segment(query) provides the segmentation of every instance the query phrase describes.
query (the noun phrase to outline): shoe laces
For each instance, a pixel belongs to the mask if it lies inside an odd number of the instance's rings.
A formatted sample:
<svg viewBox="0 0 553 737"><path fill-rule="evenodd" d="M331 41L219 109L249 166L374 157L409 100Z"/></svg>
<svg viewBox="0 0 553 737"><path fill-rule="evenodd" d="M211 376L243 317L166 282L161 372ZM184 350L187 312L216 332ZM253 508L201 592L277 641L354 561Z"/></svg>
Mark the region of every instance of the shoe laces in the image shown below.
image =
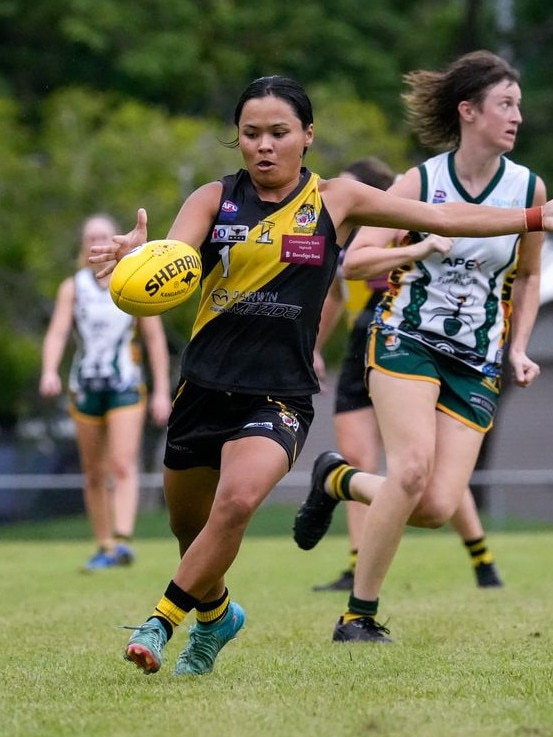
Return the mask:
<svg viewBox="0 0 553 737"><path fill-rule="evenodd" d="M379 634L383 634L387 635L391 634L389 629L385 625L378 622L371 616L365 616L353 621L358 624L363 628L378 632Z"/></svg>
<svg viewBox="0 0 553 737"><path fill-rule="evenodd" d="M141 634L146 634L153 638L154 642L151 644L155 647L160 650L165 646L167 639L166 634L161 625L157 625L152 622L146 622L140 625L120 625L119 628L132 630Z"/></svg>
<svg viewBox="0 0 553 737"><path fill-rule="evenodd" d="M215 658L222 646L215 632L210 632L200 631L196 628L192 628L189 637L191 647L194 657L199 657L208 661L209 662Z"/></svg>

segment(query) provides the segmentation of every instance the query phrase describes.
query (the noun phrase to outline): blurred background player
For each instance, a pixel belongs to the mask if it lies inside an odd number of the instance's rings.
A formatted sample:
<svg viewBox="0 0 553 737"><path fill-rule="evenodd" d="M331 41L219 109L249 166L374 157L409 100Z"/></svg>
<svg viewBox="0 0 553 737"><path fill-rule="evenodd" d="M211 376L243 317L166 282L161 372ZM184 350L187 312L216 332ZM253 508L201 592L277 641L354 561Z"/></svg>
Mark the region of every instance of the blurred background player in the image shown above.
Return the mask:
<svg viewBox="0 0 553 737"><path fill-rule="evenodd" d="M387 274L368 280L344 280L340 265L323 306L314 357L314 366L323 387L326 373L322 350L345 309L349 331L346 352L337 380L334 410L334 426L337 446L340 453L351 465L371 473L378 473L382 455L382 442L375 415L365 382L365 351L369 326L375 309L387 287ZM460 507L450 522L462 540L470 556L478 587L500 587L502 583L485 540L485 535L472 494L467 488ZM347 526L350 547L348 567L331 583L313 586L313 591L351 591L366 509L366 504L353 501L346 505ZM381 189L388 189L396 179L394 172L379 157L369 156L352 163L340 174ZM353 235L342 252L342 257Z"/></svg>
<svg viewBox="0 0 553 737"><path fill-rule="evenodd" d="M141 357L141 341L147 349L153 389L149 400L152 419L158 427L167 422L171 407L168 348L160 317L133 318L115 307L108 289L109 277L98 280L88 260L91 246L110 242L118 227L110 215L98 214L87 218L82 227L78 272L61 282L43 345L39 392L46 397L57 397L63 389L59 369L72 329L79 344L72 361L69 380L70 413L75 423L80 462L84 478L84 503L98 551L84 565L85 572L131 564L135 556L129 544L133 536L139 498L139 455L146 415L146 394L144 370Z"/></svg>

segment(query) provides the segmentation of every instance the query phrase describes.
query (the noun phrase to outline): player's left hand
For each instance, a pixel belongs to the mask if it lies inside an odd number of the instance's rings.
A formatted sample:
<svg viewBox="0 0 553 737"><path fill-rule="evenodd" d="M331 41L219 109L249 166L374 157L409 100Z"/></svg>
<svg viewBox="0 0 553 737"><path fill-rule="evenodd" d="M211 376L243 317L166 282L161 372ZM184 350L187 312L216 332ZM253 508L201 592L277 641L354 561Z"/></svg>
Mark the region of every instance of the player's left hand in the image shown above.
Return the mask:
<svg viewBox="0 0 553 737"><path fill-rule="evenodd" d="M517 386L524 388L531 385L540 375L540 368L538 364L533 361L523 352L515 352L511 351L509 358L513 372L513 377Z"/></svg>
<svg viewBox="0 0 553 737"><path fill-rule="evenodd" d="M102 269L97 272L96 277L100 279L111 274L117 262L135 248L147 241L147 213L144 208L140 208L137 212L137 221L135 227L125 235L117 235L113 237L112 243L93 246L91 245L89 261L93 264L103 264Z"/></svg>

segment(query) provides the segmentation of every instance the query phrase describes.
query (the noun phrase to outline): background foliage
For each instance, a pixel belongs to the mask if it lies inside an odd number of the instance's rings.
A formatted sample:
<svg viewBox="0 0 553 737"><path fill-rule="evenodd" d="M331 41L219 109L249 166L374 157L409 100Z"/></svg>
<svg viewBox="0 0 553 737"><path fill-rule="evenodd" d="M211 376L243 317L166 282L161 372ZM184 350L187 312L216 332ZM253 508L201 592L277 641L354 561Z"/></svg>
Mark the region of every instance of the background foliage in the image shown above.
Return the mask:
<svg viewBox="0 0 553 737"><path fill-rule="evenodd" d="M139 3L129 0L0 0L0 230L0 295L3 307L0 317L0 423L4 428L37 411L36 398L41 342L59 281L74 270L80 222L93 211L111 211L125 230L133 224L136 208L144 205L149 211L151 237L163 237L186 194L195 186L241 166L238 153L220 144L235 137L231 122L235 102L242 88L256 76L281 72L299 79L308 89L315 105L316 143L306 163L324 176L331 176L355 158L373 153L384 157L398 172L425 155L405 128L401 108L402 74L413 68L441 67L463 51L485 47L509 57L522 72L525 120L518 140L516 158L536 169L548 181L553 173L553 144L548 133L553 107L549 78L552 58L553 17L544 3L533 0L418 0L303 0L143 0ZM166 316L167 327L177 346L187 337L193 304Z"/></svg>

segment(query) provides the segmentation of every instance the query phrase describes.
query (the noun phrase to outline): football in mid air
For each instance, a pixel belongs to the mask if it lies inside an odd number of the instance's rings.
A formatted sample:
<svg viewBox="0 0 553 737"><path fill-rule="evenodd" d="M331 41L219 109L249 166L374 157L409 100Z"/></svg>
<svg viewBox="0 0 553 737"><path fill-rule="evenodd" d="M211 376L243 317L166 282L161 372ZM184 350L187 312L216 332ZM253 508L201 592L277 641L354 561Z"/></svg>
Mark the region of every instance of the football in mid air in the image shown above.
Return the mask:
<svg viewBox="0 0 553 737"><path fill-rule="evenodd" d="M131 251L117 263L112 273L109 286L111 297L118 308L131 315L139 317L159 315L181 304L190 298L200 284L202 269L200 254L193 247L179 240L166 239L149 241Z"/></svg>

